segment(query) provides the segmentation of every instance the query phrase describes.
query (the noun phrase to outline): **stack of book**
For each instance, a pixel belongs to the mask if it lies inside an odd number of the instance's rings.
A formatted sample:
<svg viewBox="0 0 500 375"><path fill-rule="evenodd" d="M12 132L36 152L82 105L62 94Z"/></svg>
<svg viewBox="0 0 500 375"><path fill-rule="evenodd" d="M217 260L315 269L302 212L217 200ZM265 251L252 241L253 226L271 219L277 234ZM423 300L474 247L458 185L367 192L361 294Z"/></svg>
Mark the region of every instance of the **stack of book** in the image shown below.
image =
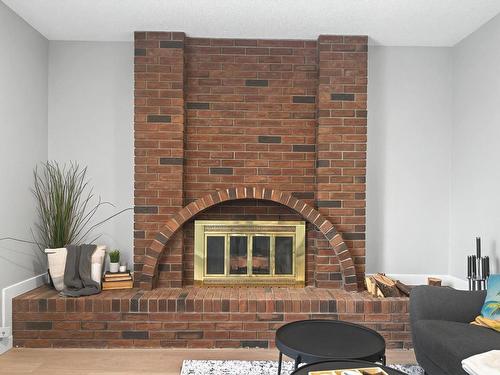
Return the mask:
<svg viewBox="0 0 500 375"><path fill-rule="evenodd" d="M105 273L102 285L102 290L126 289L130 289L133 288L133 280L132 275L129 270L125 272L119 272L115 273L107 272Z"/></svg>

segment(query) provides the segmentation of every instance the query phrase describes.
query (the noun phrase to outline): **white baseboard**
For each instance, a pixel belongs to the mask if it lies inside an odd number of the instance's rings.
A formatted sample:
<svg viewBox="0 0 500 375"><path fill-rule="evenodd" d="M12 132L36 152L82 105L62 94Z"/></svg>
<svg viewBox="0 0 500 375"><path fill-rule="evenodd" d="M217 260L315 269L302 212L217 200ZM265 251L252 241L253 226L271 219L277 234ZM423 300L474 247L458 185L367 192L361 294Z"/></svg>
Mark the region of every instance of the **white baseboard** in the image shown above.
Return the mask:
<svg viewBox="0 0 500 375"><path fill-rule="evenodd" d="M449 286L456 289L463 290L468 290L468 285L467 281L451 275L424 274L387 274L387 276L399 280L405 284L414 285L427 285L427 277L435 277L441 279L443 286Z"/></svg>
<svg viewBox="0 0 500 375"><path fill-rule="evenodd" d="M7 327L12 333L12 299L19 295L25 293L46 283L47 283L47 273L44 273L4 288L1 292L2 301L1 327ZM13 340L12 334L6 338L0 338L0 355L4 353L12 348Z"/></svg>

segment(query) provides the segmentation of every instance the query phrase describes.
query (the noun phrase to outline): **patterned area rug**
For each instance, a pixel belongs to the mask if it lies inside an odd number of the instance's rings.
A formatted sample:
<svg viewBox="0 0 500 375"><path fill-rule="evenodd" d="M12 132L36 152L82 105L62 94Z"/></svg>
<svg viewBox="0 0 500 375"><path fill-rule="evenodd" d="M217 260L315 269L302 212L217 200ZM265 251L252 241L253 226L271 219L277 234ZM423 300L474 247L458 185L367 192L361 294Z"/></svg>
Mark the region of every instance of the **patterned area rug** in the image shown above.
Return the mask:
<svg viewBox="0 0 500 375"><path fill-rule="evenodd" d="M226 361L220 360L184 360L181 372L181 375L277 375L277 361L248 361L230 360ZM389 365L393 368L410 375L423 375L424 371L421 367L414 365ZM293 371L293 362L288 361L284 361L282 367L282 375L290 375Z"/></svg>

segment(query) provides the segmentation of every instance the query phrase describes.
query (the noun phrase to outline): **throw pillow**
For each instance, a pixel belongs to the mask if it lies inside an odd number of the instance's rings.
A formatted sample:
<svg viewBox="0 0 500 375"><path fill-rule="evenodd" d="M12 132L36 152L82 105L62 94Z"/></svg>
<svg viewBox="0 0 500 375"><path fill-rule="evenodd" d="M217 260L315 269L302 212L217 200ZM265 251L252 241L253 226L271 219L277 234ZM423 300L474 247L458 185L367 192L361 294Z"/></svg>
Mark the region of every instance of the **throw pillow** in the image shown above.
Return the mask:
<svg viewBox="0 0 500 375"><path fill-rule="evenodd" d="M494 329L500 332L500 273L495 275L489 275L488 282L487 293L484 304L481 311L481 315L477 317L473 323L482 326Z"/></svg>

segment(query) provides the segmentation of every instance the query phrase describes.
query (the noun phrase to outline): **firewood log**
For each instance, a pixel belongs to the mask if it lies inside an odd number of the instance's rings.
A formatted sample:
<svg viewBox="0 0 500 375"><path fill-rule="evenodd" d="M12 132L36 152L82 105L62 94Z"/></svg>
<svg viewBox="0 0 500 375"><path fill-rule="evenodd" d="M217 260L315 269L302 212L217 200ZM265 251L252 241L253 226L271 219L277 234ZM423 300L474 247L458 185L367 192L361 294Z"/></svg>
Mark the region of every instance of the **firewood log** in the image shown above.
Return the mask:
<svg viewBox="0 0 500 375"><path fill-rule="evenodd" d="M409 296L410 294L411 288L407 285L403 283L398 280L396 282L396 286L399 290L404 296Z"/></svg>
<svg viewBox="0 0 500 375"><path fill-rule="evenodd" d="M396 287L396 282L392 279L384 275L379 273L372 276L374 279L378 287L382 293L384 297L398 297L402 296L402 294L397 286Z"/></svg>
<svg viewBox="0 0 500 375"><path fill-rule="evenodd" d="M442 280L438 278L432 277L428 277L428 285L435 286L441 286L442 284Z"/></svg>

